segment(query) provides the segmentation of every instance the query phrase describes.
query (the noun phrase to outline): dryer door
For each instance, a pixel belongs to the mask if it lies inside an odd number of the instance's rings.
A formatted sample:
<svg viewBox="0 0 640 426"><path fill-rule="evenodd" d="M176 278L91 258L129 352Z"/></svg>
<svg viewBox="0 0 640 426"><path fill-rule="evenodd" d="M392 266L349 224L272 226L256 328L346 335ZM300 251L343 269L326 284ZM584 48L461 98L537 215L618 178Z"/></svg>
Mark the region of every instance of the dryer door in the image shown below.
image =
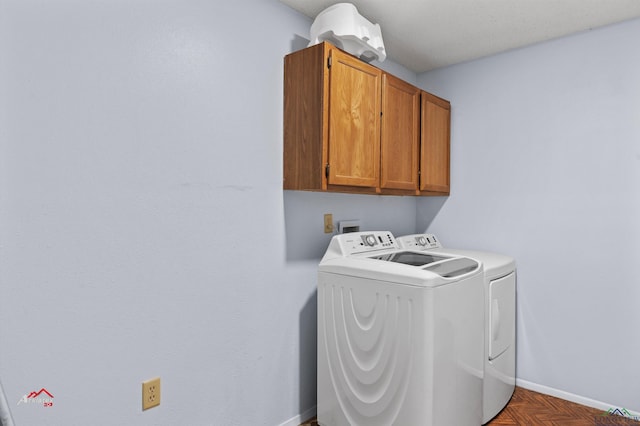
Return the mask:
<svg viewBox="0 0 640 426"><path fill-rule="evenodd" d="M510 345L515 344L515 311L516 299L515 295L516 287L516 274L513 272L507 276L491 281L489 287L490 294L489 319L489 360L493 360L503 353Z"/></svg>

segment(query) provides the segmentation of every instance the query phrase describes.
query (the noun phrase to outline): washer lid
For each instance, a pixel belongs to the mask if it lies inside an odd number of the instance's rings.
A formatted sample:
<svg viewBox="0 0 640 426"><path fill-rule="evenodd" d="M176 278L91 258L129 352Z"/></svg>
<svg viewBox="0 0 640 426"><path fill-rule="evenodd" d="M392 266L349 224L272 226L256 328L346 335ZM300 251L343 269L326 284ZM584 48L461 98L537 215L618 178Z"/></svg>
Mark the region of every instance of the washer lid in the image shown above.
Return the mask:
<svg viewBox="0 0 640 426"><path fill-rule="evenodd" d="M441 276L448 278L455 277L472 272L478 268L479 264L475 260L468 258L454 258L445 262L437 263L428 266L423 269L436 273Z"/></svg>

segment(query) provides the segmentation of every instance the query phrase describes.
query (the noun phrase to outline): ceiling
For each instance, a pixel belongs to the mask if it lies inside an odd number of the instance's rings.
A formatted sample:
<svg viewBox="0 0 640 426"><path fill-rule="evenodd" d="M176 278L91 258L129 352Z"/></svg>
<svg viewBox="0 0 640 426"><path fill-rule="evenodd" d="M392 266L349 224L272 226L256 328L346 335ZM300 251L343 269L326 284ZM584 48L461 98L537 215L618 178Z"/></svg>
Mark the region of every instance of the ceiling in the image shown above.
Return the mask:
<svg viewBox="0 0 640 426"><path fill-rule="evenodd" d="M528 45L618 22L640 17L640 0L351 0L361 14L371 22L380 24L386 51L389 58L417 73L471 60ZM335 0L279 0L283 3L314 19L317 14L329 6L339 2Z"/></svg>

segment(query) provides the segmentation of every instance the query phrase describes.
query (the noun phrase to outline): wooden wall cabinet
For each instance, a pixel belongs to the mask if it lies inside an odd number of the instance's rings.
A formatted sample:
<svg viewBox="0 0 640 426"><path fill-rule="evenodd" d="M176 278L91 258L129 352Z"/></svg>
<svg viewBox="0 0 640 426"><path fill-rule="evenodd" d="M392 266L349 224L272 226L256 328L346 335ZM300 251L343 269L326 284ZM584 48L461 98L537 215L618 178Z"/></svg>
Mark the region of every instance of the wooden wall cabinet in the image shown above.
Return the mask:
<svg viewBox="0 0 640 426"><path fill-rule="evenodd" d="M285 56L284 89L284 189L406 195L443 195L449 192L449 111L448 102L422 91L415 87L324 42ZM426 130L424 122L447 128Z"/></svg>
<svg viewBox="0 0 640 426"><path fill-rule="evenodd" d="M381 127L382 131L380 143L381 147L381 177L380 186L381 190L408 190L414 192L418 190L419 178L418 174L420 145L420 90L398 78L388 74L383 74L382 122Z"/></svg>
<svg viewBox="0 0 640 426"><path fill-rule="evenodd" d="M425 195L438 195L449 194L450 188L450 102L423 91L421 95L421 143L420 166L420 191Z"/></svg>

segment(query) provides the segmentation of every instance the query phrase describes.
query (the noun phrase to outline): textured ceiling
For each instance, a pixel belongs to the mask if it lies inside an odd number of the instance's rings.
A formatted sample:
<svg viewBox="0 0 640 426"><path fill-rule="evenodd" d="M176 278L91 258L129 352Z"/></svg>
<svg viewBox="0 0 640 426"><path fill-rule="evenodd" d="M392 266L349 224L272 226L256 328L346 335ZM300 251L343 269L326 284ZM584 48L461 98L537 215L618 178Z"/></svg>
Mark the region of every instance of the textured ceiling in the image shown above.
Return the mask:
<svg viewBox="0 0 640 426"><path fill-rule="evenodd" d="M351 0L361 14L371 22L380 24L386 51L389 58L418 73L487 56L512 49L622 21L640 17L640 0ZM338 1L324 0L279 0L283 3L314 19L317 14Z"/></svg>

